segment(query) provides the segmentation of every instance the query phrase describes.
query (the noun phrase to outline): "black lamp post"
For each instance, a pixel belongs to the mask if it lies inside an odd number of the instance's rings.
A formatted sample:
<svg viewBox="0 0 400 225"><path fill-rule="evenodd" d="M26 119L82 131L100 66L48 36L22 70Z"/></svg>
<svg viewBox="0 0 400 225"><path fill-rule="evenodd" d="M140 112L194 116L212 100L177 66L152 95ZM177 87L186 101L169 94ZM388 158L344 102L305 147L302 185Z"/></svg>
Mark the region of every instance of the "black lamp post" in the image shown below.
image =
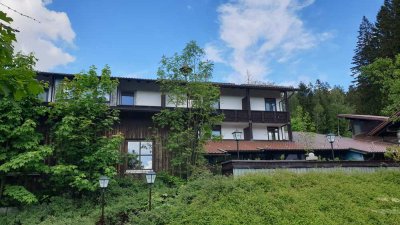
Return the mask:
<svg viewBox="0 0 400 225"><path fill-rule="evenodd" d="M399 147L400 145L400 128L397 132L397 136Z"/></svg>
<svg viewBox="0 0 400 225"><path fill-rule="evenodd" d="M107 187L109 182L109 178L106 176L101 176L99 179L99 183L100 187L102 190L102 204L101 219L100 224L104 225L105 224L104 217L104 207L105 203L104 194L105 190Z"/></svg>
<svg viewBox="0 0 400 225"><path fill-rule="evenodd" d="M151 209L151 198L152 190L152 186L154 183L156 177L156 173L153 171L151 171L146 174L146 181L149 186L149 212Z"/></svg>
<svg viewBox="0 0 400 225"><path fill-rule="evenodd" d="M332 160L334 160L334 151L333 144L335 140L335 136L336 138L335 134L331 133L330 133L326 135L326 137L328 141L331 145L332 156Z"/></svg>
<svg viewBox="0 0 400 225"><path fill-rule="evenodd" d="M232 134L235 141L236 141L237 147L237 157L238 161L240 159L239 154L239 142L241 138L242 132L241 132L237 130L235 130Z"/></svg>

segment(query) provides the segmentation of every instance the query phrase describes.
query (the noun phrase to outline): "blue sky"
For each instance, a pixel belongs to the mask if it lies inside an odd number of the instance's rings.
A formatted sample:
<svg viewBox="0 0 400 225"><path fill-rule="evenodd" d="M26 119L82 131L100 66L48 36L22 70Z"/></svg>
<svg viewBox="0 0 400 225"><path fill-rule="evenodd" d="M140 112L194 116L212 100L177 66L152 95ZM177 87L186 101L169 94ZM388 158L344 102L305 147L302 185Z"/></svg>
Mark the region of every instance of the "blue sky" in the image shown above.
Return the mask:
<svg viewBox="0 0 400 225"><path fill-rule="evenodd" d="M301 81L310 82L320 79L334 85L340 85L346 88L351 83L350 68L359 24L363 15L374 21L383 0L314 0L239 0L233 1L211 0L158 0L139 1L125 0L112 1L108 0L52 0L3 0L2 3L38 19L41 23L10 13L15 20L13 26L21 30L17 37L19 42L15 48L26 52L33 51L39 59L38 70L74 73L86 70L91 64L101 68L107 63L111 68L114 75L150 78L156 78L156 72L162 55L168 56L180 51L190 39L197 41L200 46L206 49L208 59L215 60L214 81L242 83L246 81L248 73L253 81L273 82L277 84L294 85ZM7 12L5 7L0 8Z"/></svg>

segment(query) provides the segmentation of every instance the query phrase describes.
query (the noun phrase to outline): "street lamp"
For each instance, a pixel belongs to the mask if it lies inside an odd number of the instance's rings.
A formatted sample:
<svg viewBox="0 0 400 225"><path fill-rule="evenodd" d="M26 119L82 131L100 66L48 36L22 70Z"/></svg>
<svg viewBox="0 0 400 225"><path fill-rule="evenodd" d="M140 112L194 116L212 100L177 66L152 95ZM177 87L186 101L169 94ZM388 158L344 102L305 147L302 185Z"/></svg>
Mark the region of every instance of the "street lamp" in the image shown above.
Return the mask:
<svg viewBox="0 0 400 225"><path fill-rule="evenodd" d="M149 186L149 212L151 209L151 199L152 189L151 189L156 177L156 173L153 171L151 171L146 174L146 179L147 183Z"/></svg>
<svg viewBox="0 0 400 225"><path fill-rule="evenodd" d="M106 176L101 176L99 179L99 183L100 187L102 190L102 206L101 219L100 224L104 225L105 224L104 217L104 207L105 203L104 196L105 188L107 188L109 182L109 178Z"/></svg>
<svg viewBox="0 0 400 225"><path fill-rule="evenodd" d="M242 133L243 132L241 132L236 129L232 134L235 141L236 141L237 145L237 158L239 161L239 140L241 139Z"/></svg>
<svg viewBox="0 0 400 225"><path fill-rule="evenodd" d="M332 160L334 160L334 155L333 144L335 140L335 136L336 138L335 134L331 133L330 133L326 135L326 137L328 141L331 145L332 156Z"/></svg>

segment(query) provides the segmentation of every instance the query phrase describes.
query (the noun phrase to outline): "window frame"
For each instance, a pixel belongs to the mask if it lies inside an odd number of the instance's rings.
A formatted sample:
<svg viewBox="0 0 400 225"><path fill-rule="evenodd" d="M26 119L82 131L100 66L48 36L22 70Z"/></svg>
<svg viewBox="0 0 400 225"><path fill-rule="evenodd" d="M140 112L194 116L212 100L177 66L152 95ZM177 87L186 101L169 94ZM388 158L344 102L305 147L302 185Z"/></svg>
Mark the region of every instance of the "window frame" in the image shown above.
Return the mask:
<svg viewBox="0 0 400 225"><path fill-rule="evenodd" d="M131 142L135 143L139 143L139 154L135 154L137 155L137 160L140 164L140 166L143 166L143 163L141 159L144 156L150 156L151 158L151 168L139 168L141 169L135 168L128 168L129 164L129 162L127 159L126 164L126 168L125 173L146 173L153 170L154 163L153 150L154 150L153 145L154 145L153 141L151 141L143 139L129 139L131 140L126 140L126 152L127 154L132 154L135 152L133 151L130 153L129 150L129 143ZM148 143L152 143L151 144L150 154L142 154L142 143L144 143L144 142Z"/></svg>
<svg viewBox="0 0 400 225"><path fill-rule="evenodd" d="M267 127L267 134L268 140L273 141L278 141L280 140L280 136L279 127ZM270 139L270 131L274 131L271 133L273 134L272 137L274 138ZM277 140L276 137L276 133L277 135ZM276 131L278 132L275 132Z"/></svg>
<svg viewBox="0 0 400 225"><path fill-rule="evenodd" d="M135 92L129 91L121 91L120 97L119 100L119 105L126 106L134 106L135 104ZM132 97L132 104L123 104L123 101L122 100L124 96L127 96Z"/></svg>
<svg viewBox="0 0 400 225"><path fill-rule="evenodd" d="M273 112L277 111L277 107L276 100L275 98L266 98L264 99L265 107L265 111L272 112ZM268 107L267 109L267 102L268 104L272 103L273 109L271 110L270 111Z"/></svg>

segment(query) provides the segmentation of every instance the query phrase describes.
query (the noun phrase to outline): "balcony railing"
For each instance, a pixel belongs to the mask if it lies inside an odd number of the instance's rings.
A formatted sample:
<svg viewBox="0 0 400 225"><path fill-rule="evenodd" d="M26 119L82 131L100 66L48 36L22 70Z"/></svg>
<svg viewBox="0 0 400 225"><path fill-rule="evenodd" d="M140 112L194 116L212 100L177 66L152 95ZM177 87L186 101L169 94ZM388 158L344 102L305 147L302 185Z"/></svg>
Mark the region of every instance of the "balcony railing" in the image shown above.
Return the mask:
<svg viewBox="0 0 400 225"><path fill-rule="evenodd" d="M224 109L219 111L224 114L225 118L224 121L229 122L247 122L249 121L249 117L248 112L247 110L226 110Z"/></svg>
<svg viewBox="0 0 400 225"><path fill-rule="evenodd" d="M270 111L252 111L251 114L251 118L252 122L257 123L285 123L289 122L288 113L289 112Z"/></svg>
<svg viewBox="0 0 400 225"><path fill-rule="evenodd" d="M225 118L224 121L227 122L247 122L251 120L252 120L253 123L285 123L289 122L288 112L268 111L251 111L251 116L249 119L249 114L247 110L226 110L224 109L219 111L224 114Z"/></svg>

